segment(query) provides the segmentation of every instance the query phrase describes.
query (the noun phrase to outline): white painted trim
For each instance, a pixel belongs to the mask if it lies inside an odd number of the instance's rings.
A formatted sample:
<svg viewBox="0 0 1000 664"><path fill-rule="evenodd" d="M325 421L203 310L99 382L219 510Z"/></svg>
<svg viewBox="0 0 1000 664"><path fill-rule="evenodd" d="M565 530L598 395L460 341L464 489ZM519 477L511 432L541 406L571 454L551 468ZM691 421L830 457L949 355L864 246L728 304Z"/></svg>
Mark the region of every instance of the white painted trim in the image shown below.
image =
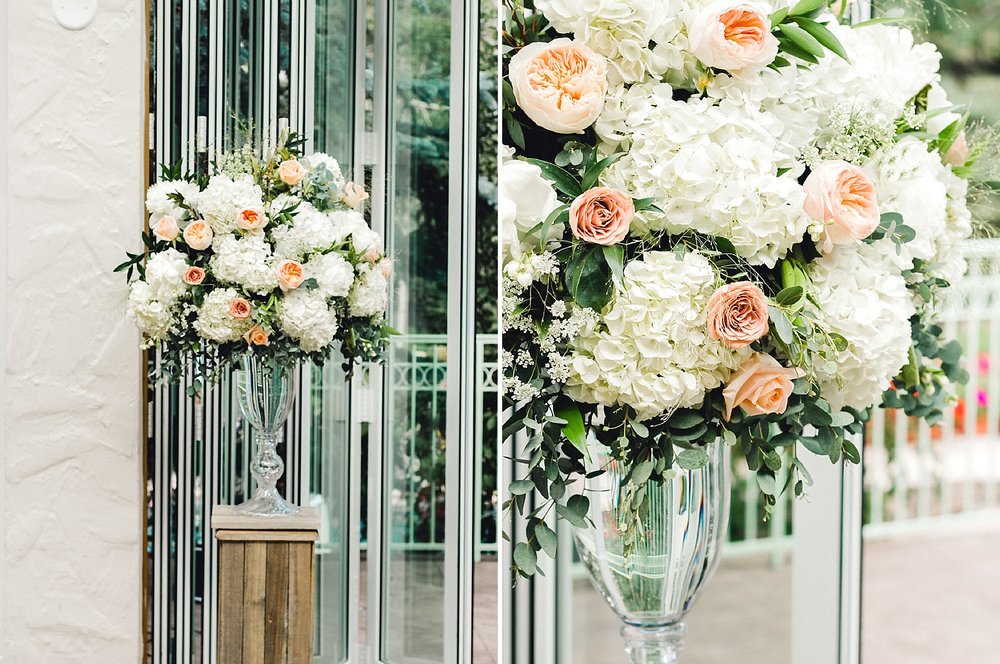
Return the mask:
<svg viewBox="0 0 1000 664"><path fill-rule="evenodd" d="M450 72L448 304L448 368L446 445L445 624L453 624L454 639L444 653L444 664L462 664L471 661L473 646L472 622L474 503L480 498L474 493L475 461L473 441L475 437L474 410L471 405L477 382L475 359L475 248L476 226L478 61L478 4L460 0L452 0L450 40L451 64Z"/></svg>
<svg viewBox="0 0 1000 664"><path fill-rule="evenodd" d="M8 26L7 21L8 3L0 3L0 33L3 44L0 48L0 188L0 270L0 275L3 275L3 286L0 290L0 320L6 321L7 231L8 179L7 134L8 110L7 86L8 74ZM6 532L5 490L6 480L6 410L5 406L0 406L0 469L4 469L3 476L0 476L0 598L5 597L7 564L5 552ZM0 404L6 404L6 333L0 335ZM0 662L4 661L6 638L6 630L4 618L4 603L0 601Z"/></svg>
<svg viewBox="0 0 1000 664"><path fill-rule="evenodd" d="M793 534L791 620L791 664L841 664L840 654L841 636L839 626L842 606L840 589L842 565L841 513L843 490L843 468L841 464L831 464L828 459L816 456L802 458L814 480L805 497L796 500L793 506Z"/></svg>

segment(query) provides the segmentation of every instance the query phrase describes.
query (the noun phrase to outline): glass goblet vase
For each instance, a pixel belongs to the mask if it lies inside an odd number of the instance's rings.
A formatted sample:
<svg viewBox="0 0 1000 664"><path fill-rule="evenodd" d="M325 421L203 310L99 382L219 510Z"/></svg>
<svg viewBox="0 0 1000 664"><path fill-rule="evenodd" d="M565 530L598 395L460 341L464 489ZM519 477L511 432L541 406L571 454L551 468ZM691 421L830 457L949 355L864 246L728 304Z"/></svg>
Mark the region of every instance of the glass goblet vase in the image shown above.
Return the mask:
<svg viewBox="0 0 1000 664"><path fill-rule="evenodd" d="M586 480L592 526L573 530L580 556L595 587L622 621L621 632L632 664L672 664L677 662L686 630L683 619L717 566L722 546L727 534L731 483L728 446L719 441L705 449L710 459L708 464L696 470L678 470L675 476L662 482L647 482L644 488L648 502L648 514L637 527L639 531L627 534L622 526L621 507L629 495L622 483L629 469L622 462L609 459L603 446L592 444L591 457L595 468L607 468L604 474Z"/></svg>

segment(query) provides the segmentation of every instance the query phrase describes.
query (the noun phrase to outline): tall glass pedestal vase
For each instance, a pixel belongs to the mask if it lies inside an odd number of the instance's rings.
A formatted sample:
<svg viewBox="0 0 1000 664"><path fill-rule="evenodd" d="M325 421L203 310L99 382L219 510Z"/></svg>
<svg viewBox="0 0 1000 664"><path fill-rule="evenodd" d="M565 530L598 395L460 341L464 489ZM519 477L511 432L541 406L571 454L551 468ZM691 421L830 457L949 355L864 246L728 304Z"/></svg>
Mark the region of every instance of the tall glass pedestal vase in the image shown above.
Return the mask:
<svg viewBox="0 0 1000 664"><path fill-rule="evenodd" d="M294 366L280 365L258 354L246 353L241 360L241 371L238 377L238 390L242 413L252 426L255 452L250 464L250 471L256 483L256 489L252 498L237 506L235 510L238 514L258 516L272 516L299 513L299 507L288 503L279 493L276 485L284 470L284 463L276 451L279 432L291 411L295 398Z"/></svg>
<svg viewBox="0 0 1000 664"><path fill-rule="evenodd" d="M593 525L587 529L574 529L578 550L594 585L622 621L621 632L633 664L671 664L677 662L686 628L683 619L716 567L728 527L730 492L729 446L719 442L707 449L711 461L701 469L689 471L678 470L676 477L659 484L648 482L645 488L649 502L648 516L631 551L625 552L619 528L619 507L625 496L620 484L628 470L619 462L610 460L599 445L591 446L594 467L607 467L607 473L586 481L587 494L591 502L590 515Z"/></svg>

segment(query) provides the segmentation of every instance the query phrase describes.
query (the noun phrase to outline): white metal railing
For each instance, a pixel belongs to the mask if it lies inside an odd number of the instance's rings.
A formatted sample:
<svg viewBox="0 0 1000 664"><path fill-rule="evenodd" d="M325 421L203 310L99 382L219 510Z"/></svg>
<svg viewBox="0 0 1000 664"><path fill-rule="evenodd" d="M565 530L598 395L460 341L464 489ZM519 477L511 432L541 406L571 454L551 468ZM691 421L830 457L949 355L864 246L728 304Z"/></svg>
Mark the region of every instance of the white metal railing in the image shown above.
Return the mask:
<svg viewBox="0 0 1000 664"><path fill-rule="evenodd" d="M883 537L901 531L966 524L997 519L1000 508L1000 239L968 240L963 250L969 266L966 278L953 286L944 304L941 321L946 337L958 339L962 343L969 382L958 390L959 401L947 409L940 425L933 427L906 417L901 411L877 410L869 427L865 451L865 537Z"/></svg>
<svg viewBox="0 0 1000 664"><path fill-rule="evenodd" d="M405 489L394 496L395 514L403 516L403 520L394 524L390 546L398 549L444 551L444 532L435 509L444 501L444 476L435 472L443 458L442 434L445 420L444 405L446 396L448 369L447 337L443 334L411 334L394 338L393 345L400 355L391 368L389 399L406 403L404 407L394 409L389 434L396 443L406 448ZM476 501L474 517L477 554L497 551L496 494L495 475L484 484L483 469L487 451L496 449L496 424L499 382L498 339L497 334L478 334L475 342L476 392L474 396L476 431L473 442L476 463L475 494L480 498ZM485 519L488 528L482 528Z"/></svg>

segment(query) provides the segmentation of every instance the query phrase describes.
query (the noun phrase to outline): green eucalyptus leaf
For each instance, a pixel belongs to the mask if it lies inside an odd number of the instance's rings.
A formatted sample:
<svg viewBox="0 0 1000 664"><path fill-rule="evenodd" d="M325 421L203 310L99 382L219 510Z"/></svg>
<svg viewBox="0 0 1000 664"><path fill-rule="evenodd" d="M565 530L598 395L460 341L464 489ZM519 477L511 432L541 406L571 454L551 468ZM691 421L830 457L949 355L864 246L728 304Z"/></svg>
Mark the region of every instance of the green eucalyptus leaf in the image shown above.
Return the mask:
<svg viewBox="0 0 1000 664"><path fill-rule="evenodd" d="M551 558L555 558L558 546L558 538L555 532L543 522L538 521L534 529L534 535L542 550Z"/></svg>
<svg viewBox="0 0 1000 664"><path fill-rule="evenodd" d="M709 463L709 455L704 451L700 449L685 449L679 453L675 459L676 465L686 470L696 470L703 467Z"/></svg>
<svg viewBox="0 0 1000 664"><path fill-rule="evenodd" d="M534 482L530 480L518 480L511 482L508 488L509 492L513 495L523 495L531 493L535 488Z"/></svg>
<svg viewBox="0 0 1000 664"><path fill-rule="evenodd" d="M516 545L513 551L512 558L519 571L526 576L531 576L537 571L537 553L527 543L521 542Z"/></svg>

